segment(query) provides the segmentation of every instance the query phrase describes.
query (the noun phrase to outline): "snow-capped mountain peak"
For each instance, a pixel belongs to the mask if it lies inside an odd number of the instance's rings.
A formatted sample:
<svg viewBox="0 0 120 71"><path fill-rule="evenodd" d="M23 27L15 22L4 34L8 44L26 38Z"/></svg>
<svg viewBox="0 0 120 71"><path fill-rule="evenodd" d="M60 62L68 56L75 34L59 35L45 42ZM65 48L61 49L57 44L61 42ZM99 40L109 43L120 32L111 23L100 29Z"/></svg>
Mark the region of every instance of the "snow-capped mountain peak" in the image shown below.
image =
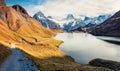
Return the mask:
<svg viewBox="0 0 120 71"><path fill-rule="evenodd" d="M85 15L81 15L78 17L82 20L84 20L86 16Z"/></svg>
<svg viewBox="0 0 120 71"><path fill-rule="evenodd" d="M84 21L87 20L91 19L90 18L90 17L84 15L80 15L79 18Z"/></svg>
<svg viewBox="0 0 120 71"><path fill-rule="evenodd" d="M74 14L68 14L66 18L67 19L75 19L73 15Z"/></svg>
<svg viewBox="0 0 120 71"><path fill-rule="evenodd" d="M111 16L111 15L108 14L96 16L97 17L89 17L84 15L80 15L79 18L74 18L73 15L69 14L67 18L69 19L65 19L67 20L66 21L63 26L63 29L67 31L69 31L79 28L87 27L91 27L99 24L103 22ZM69 18L69 17L70 17L71 18Z"/></svg>
<svg viewBox="0 0 120 71"><path fill-rule="evenodd" d="M56 28L61 28L66 31L69 31L77 29L77 28L90 27L97 25L103 22L111 16L111 15L108 14L96 16L95 17L91 17L84 15L79 15L79 18L74 17L74 15L72 14L67 14L67 17L62 19L63 20L57 20L53 18L51 17L53 16L49 16L47 17L40 11L33 16L33 17L39 21L39 23L40 21L42 25L46 27L53 28L53 29Z"/></svg>
<svg viewBox="0 0 120 71"><path fill-rule="evenodd" d="M46 18L44 14L40 11L38 12L33 16L38 16L40 18Z"/></svg>
<svg viewBox="0 0 120 71"><path fill-rule="evenodd" d="M43 26L51 29L59 29L60 27L60 25L54 21L53 21L51 16L47 17L40 11L36 13L33 17L34 18L40 22Z"/></svg>

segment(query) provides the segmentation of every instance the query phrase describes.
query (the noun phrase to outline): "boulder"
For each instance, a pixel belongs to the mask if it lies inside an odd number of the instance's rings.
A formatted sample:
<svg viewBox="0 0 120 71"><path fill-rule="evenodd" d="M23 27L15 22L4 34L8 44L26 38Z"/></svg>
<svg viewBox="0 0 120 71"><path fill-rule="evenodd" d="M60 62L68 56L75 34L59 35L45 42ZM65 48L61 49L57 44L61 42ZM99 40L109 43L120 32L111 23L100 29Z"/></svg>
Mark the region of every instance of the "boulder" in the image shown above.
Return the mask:
<svg viewBox="0 0 120 71"><path fill-rule="evenodd" d="M90 65L99 67L103 67L111 69L116 71L120 71L120 62L118 62L110 60L106 60L97 58L98 59L94 59L89 62Z"/></svg>

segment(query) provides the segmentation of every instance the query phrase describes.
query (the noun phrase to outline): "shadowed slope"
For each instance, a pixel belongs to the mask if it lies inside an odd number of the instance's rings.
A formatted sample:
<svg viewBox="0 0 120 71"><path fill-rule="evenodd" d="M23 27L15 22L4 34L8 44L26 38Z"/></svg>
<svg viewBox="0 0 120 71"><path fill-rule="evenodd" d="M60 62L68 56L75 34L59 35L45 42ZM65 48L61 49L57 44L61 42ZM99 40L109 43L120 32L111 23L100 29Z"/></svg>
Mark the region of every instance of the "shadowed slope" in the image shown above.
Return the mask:
<svg viewBox="0 0 120 71"><path fill-rule="evenodd" d="M0 64L7 58L5 57L9 57L7 56L11 54L11 53L9 49L5 46L0 44Z"/></svg>
<svg viewBox="0 0 120 71"><path fill-rule="evenodd" d="M118 11L118 12L113 15L113 16L102 23L103 24L98 25L92 29L91 33L95 35L109 36L115 36L120 37L120 11Z"/></svg>

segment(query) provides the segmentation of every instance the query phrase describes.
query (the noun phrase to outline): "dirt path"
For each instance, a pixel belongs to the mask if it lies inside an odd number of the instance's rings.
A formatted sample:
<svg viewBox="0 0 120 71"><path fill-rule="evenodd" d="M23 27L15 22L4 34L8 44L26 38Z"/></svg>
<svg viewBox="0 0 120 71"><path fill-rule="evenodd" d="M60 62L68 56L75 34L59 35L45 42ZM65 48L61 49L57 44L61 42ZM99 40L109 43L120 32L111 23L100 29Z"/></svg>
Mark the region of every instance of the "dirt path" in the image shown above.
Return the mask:
<svg viewBox="0 0 120 71"><path fill-rule="evenodd" d="M25 60L25 54L21 51L15 48L12 48L11 51L12 51L12 55L7 58L5 62L1 65L0 70L1 71L39 71L36 67L31 60Z"/></svg>

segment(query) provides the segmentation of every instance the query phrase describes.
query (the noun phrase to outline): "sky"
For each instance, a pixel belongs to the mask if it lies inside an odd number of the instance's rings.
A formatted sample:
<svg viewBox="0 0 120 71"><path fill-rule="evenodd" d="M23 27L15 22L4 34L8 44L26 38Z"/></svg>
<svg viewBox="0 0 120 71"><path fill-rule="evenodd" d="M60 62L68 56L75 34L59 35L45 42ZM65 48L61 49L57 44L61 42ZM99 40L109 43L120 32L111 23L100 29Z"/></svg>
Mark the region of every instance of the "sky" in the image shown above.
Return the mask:
<svg viewBox="0 0 120 71"><path fill-rule="evenodd" d="M52 16L54 18L65 18L67 14L74 14L74 16L78 17L79 15L94 16L100 15L103 14L112 14L120 10L120 0L5 0L8 6L16 4L19 4L25 8L32 17L36 12L41 11L47 16Z"/></svg>

